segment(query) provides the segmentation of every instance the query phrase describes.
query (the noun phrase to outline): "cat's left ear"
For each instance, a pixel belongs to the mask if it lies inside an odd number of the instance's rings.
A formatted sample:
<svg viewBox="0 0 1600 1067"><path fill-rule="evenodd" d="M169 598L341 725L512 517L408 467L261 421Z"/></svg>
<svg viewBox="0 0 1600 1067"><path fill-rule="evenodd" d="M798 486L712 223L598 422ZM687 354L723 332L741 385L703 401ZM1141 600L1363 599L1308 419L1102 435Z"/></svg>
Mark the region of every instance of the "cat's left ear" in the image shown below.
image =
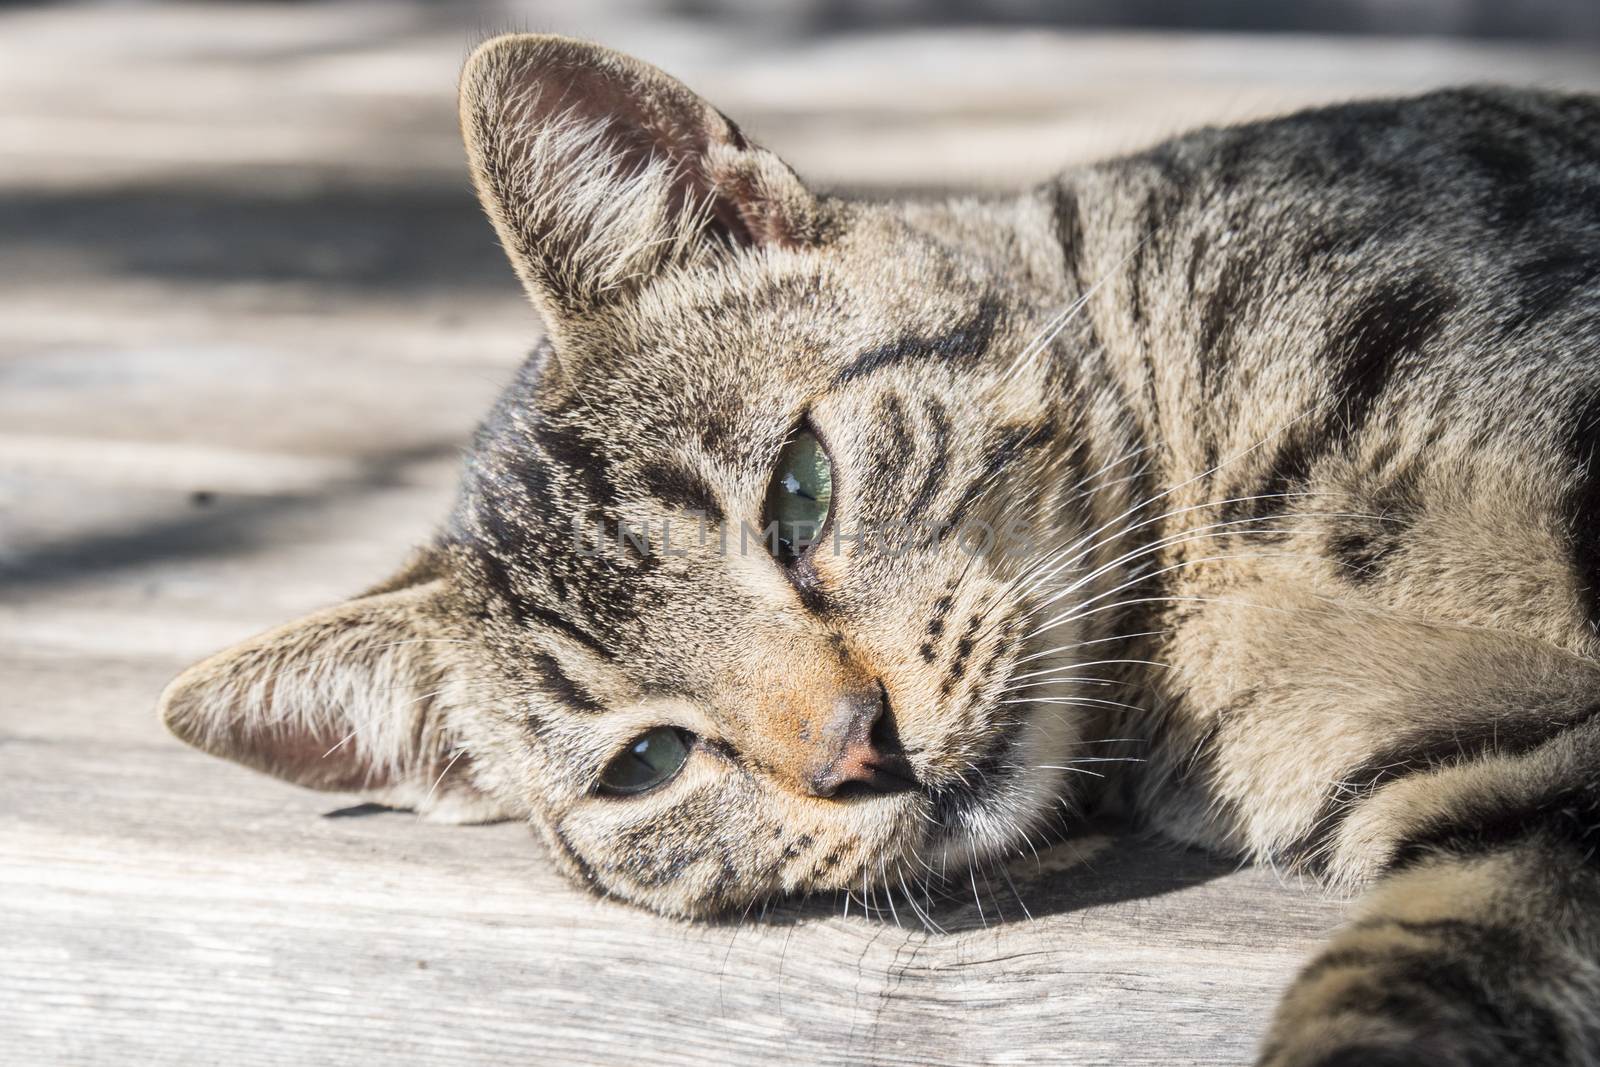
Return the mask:
<svg viewBox="0 0 1600 1067"><path fill-rule="evenodd" d="M513 263L553 333L559 336L566 320L623 297L634 285L667 267L732 246L801 245L821 241L825 224L819 201L778 157L748 141L734 124L681 83L646 63L597 45L558 36L515 34L496 38L480 46L467 61L461 81L461 122L475 186Z"/></svg>
<svg viewBox="0 0 1600 1067"><path fill-rule="evenodd" d="M247 640L188 669L168 686L160 700L160 716L177 737L205 751L310 788L358 792L383 803L412 808L443 822L478 822L507 817L508 812L473 782L472 764L453 716L472 706L475 673L448 625L448 584L423 557L376 590Z"/></svg>

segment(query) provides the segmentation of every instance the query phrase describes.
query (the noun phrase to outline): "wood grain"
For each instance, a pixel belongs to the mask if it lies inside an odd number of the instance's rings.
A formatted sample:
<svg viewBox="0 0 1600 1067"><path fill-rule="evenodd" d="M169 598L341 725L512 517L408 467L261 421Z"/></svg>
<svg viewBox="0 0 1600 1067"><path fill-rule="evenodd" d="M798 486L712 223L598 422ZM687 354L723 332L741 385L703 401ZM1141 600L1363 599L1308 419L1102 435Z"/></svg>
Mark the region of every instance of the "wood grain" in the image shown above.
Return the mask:
<svg viewBox="0 0 1600 1067"><path fill-rule="evenodd" d="M525 827L434 827L404 813L332 814L357 800L304 793L184 750L152 719L159 687L187 661L374 581L445 513L462 442L538 331L467 192L452 122L454 68L498 6L398 4L0 9L0 503L0 1062L22 1064L713 1063L717 1064L1236 1063L1246 1061L1279 988L1344 906L1271 874L1129 839L1087 836L939 906L940 934L831 900L794 905L744 923L687 926L586 897L558 880ZM552 5L540 23L599 36L673 67L820 181L870 188L1021 184L1070 159L1136 146L1190 122L1230 119L1341 96L1492 77L1596 85L1594 54L1383 41L1046 35L1015 31L757 39L732 28L575 3Z"/></svg>

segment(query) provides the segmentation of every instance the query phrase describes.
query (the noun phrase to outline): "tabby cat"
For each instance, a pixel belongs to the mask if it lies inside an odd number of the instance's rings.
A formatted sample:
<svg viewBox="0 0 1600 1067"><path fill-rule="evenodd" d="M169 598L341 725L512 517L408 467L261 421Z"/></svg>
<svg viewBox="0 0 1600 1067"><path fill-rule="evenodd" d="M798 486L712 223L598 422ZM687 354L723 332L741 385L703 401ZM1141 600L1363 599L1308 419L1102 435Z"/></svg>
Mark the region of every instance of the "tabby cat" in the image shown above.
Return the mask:
<svg viewBox="0 0 1600 1067"><path fill-rule="evenodd" d="M475 437L455 510L437 538L383 585L191 667L163 695L164 721L188 743L314 788L364 791L448 819L527 818L577 883L675 916L707 916L786 894L850 887L897 891L926 872L1013 855L1073 813L1113 801L1171 838L1370 890L1358 915L1295 980L1260 1053L1264 1064L1600 1063L1600 99L1546 92L1470 89L1327 108L1236 128L1203 130L1005 198L872 203L820 194L679 82L630 57L571 39L513 34L482 45L465 67L460 112L475 187L548 332Z"/></svg>

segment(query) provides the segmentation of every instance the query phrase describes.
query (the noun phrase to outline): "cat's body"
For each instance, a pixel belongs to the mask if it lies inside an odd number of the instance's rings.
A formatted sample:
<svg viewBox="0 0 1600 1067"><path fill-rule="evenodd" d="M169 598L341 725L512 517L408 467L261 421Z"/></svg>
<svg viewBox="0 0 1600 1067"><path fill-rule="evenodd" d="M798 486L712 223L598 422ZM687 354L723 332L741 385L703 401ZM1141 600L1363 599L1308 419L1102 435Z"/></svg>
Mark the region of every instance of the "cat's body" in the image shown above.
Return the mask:
<svg viewBox="0 0 1600 1067"><path fill-rule="evenodd" d="M556 38L503 38L473 57L464 82L463 121L480 193L551 332L478 436L455 513L437 542L385 587L197 666L168 691L165 713L178 733L213 750L318 787L384 787L420 806L532 818L566 868L589 886L681 915L737 908L777 893L867 885L895 889L937 864L1008 854L1084 806L1114 801L1163 834L1355 885L1377 880L1365 918L1342 934L1291 991L1265 1055L1274 1062L1600 1062L1600 637L1600 101L1483 89L1335 108L1237 129L1200 132L1134 157L1078 170L1011 200L869 205L820 197L681 86L623 56ZM803 552L744 535L799 498L828 518L821 544ZM870 535L910 521L947 531L888 551ZM977 552L955 532L977 528L1016 542Z"/></svg>
<svg viewBox="0 0 1600 1067"><path fill-rule="evenodd" d="M1561 713L1519 689L1516 666L1552 656L1585 675L1600 640L1600 106L1593 100L1480 90L1325 110L1252 127L1197 133L1142 155L1065 176L1066 227L1083 234L1078 287L1108 278L1085 308L1085 325L1151 456L1147 495L1165 493L1145 541L1171 541L1147 561L1162 572L1141 593L1178 599L1140 605L1132 630L1171 629L1142 642L1146 657L1167 664L1139 681L1158 695L1153 717L1130 732L1152 742L1152 766L1139 770L1140 808L1161 825L1269 860L1320 865L1359 879L1385 860L1358 842L1345 853L1324 784L1339 780L1354 800L1376 784L1493 749L1518 752L1549 736Z"/></svg>

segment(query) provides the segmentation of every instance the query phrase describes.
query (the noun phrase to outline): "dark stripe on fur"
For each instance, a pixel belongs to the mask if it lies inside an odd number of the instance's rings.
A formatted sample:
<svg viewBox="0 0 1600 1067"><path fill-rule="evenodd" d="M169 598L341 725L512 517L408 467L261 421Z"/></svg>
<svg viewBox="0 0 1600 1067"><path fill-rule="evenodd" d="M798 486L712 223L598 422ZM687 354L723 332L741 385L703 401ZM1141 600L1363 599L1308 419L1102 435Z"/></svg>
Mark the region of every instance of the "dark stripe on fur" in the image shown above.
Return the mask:
<svg viewBox="0 0 1600 1067"><path fill-rule="evenodd" d="M1319 356L1332 375L1332 390L1337 406L1328 424L1328 433L1345 439L1359 433L1398 366L1417 357L1441 328L1443 318L1456 304L1455 297L1426 275L1384 282L1363 296L1347 319L1328 341Z"/></svg>
<svg viewBox="0 0 1600 1067"><path fill-rule="evenodd" d="M1283 851L1285 860L1317 872L1326 869L1327 850L1347 818L1363 801L1372 798L1382 788L1404 778L1486 758L1520 756L1565 733L1596 720L1600 705L1589 705L1561 722L1516 717L1485 721L1469 731L1454 729L1446 733L1419 733L1399 741L1341 775L1341 786L1326 796L1310 830Z"/></svg>
<svg viewBox="0 0 1600 1067"><path fill-rule="evenodd" d="M1408 533L1423 510L1415 468L1407 468L1366 496L1356 495L1357 506L1351 510L1358 513L1332 519L1328 541L1328 553L1341 567L1341 575L1352 584L1365 584L1379 577L1391 561L1404 547Z"/></svg>
<svg viewBox="0 0 1600 1067"><path fill-rule="evenodd" d="M915 451L915 443L900 395L890 392L883 397L879 405L879 420L889 433L890 445L882 458L883 465L901 470L912 461Z"/></svg>
<svg viewBox="0 0 1600 1067"><path fill-rule="evenodd" d="M1509 275L1508 291L1500 295L1507 310L1500 335L1506 338L1540 324L1600 280L1600 244L1592 243L1585 248L1562 240L1547 245L1519 264ZM1593 194L1600 198L1600 188Z"/></svg>
<svg viewBox="0 0 1600 1067"><path fill-rule="evenodd" d="M567 637L600 656L609 659L614 653L600 638L559 615L540 606L521 592L505 562L488 546L476 541L469 541L464 543L491 597L504 604L517 627L541 626Z"/></svg>
<svg viewBox="0 0 1600 1067"><path fill-rule="evenodd" d="M813 563L809 560L803 560L789 570L789 577L803 606L811 613L819 617L826 617L832 613L833 603L827 592ZM817 544L816 551L831 551L832 542Z"/></svg>
<svg viewBox="0 0 1600 1067"><path fill-rule="evenodd" d="M908 523L919 523L926 519L929 505L942 487L949 463L952 429L948 414L943 404L930 396L925 402L925 412L932 436L931 453L926 465L925 473L921 484L906 510L904 519Z"/></svg>
<svg viewBox="0 0 1600 1067"><path fill-rule="evenodd" d="M492 596L505 604L517 626L541 625L556 631L609 659L612 653L597 635L538 604L524 589L537 577L557 596L566 601L569 591L567 577L551 569L564 561L605 566L605 560L567 560L568 545L560 542L571 532L543 528L525 529L517 523L520 502L507 492L508 486L480 469L471 511L477 531L460 535ZM609 606L619 612L630 608L626 597L613 599ZM525 475L540 468L522 463L521 468ZM603 618L599 612L585 612L584 618ZM575 583L587 591L592 583L580 580Z"/></svg>
<svg viewBox="0 0 1600 1067"><path fill-rule="evenodd" d="M1275 451L1262 481L1254 488L1241 493L1223 509L1224 520L1232 522L1247 519L1264 520L1280 514L1288 508L1294 494L1303 490L1315 459L1320 454L1319 443L1291 430ZM1276 540L1276 537L1260 537L1260 541Z"/></svg>
<svg viewBox="0 0 1600 1067"><path fill-rule="evenodd" d="M985 355L994 336L1002 311L1002 302L994 296L985 296L971 316L942 333L930 334L907 332L894 341L862 353L835 376L831 385L836 387L883 369L909 362L940 361L971 368Z"/></svg>
<svg viewBox="0 0 1600 1067"><path fill-rule="evenodd" d="M1283 495L1303 490L1319 457L1343 447L1364 428L1398 367L1420 355L1442 326L1443 317L1456 305L1455 297L1431 279L1420 277L1383 283L1361 296L1319 352L1319 360L1328 367L1331 404L1319 425L1288 428L1261 482L1253 488L1233 495L1257 498L1229 505L1224 511L1224 519L1267 518L1288 510L1291 501ZM1352 573L1370 578L1375 576L1369 543L1359 536L1335 546L1335 558L1355 560Z"/></svg>
<svg viewBox="0 0 1600 1067"><path fill-rule="evenodd" d="M590 440L575 426L563 425L553 420L540 423L534 430L534 439L541 449L576 482L584 488L593 502L606 512L615 512L619 501L619 495L609 475L609 466L600 448Z"/></svg>
<svg viewBox="0 0 1600 1067"><path fill-rule="evenodd" d="M1568 532L1572 547L1572 556L1591 626L1600 625L1600 389L1591 388L1589 394L1574 414L1566 444L1579 478L1567 497Z"/></svg>
<svg viewBox="0 0 1600 1067"><path fill-rule="evenodd" d="M1328 978L1332 988L1325 992L1317 1010L1325 1019L1347 1014L1384 1021L1395 1030L1409 1058L1401 1062L1560 1064L1574 1062L1571 1031L1546 998L1542 981L1550 970L1535 930L1453 918L1421 923L1378 917L1354 924L1344 936L1355 944L1329 950L1304 969L1295 982L1301 988ZM1416 939L1395 944L1363 942L1362 932L1398 928ZM1466 1062L1458 1058L1464 1049L1471 1056ZM1349 972L1337 980L1331 974Z"/></svg>
<svg viewBox="0 0 1600 1067"><path fill-rule="evenodd" d="M956 643L955 653L950 662L940 686L941 695L948 696L963 677L971 654L976 646L978 632L985 620L982 614L974 614L969 619L962 636Z"/></svg>
<svg viewBox="0 0 1600 1067"><path fill-rule="evenodd" d="M702 516L708 522L721 523L724 516L714 490L699 471L680 463L658 458L647 463L640 469L638 477L647 492L668 506Z"/></svg>
<svg viewBox="0 0 1600 1067"><path fill-rule="evenodd" d="M1354 986L1324 1006L1329 1016L1345 1012L1388 1020L1422 1038L1416 1062L1429 1062L1427 1034L1446 1036L1452 1046L1465 1037L1480 1055L1483 1067L1513 1063L1554 1065L1565 1062L1565 1050L1559 1028L1546 1011L1491 977L1506 961L1496 953L1462 952L1463 946L1454 946L1457 954L1427 953L1396 953L1374 967L1374 980Z"/></svg>
<svg viewBox="0 0 1600 1067"><path fill-rule="evenodd" d="M1001 474L1018 459L1030 451L1050 443L1055 437L1055 424L1046 420L1035 425L1012 426L1004 427L997 440L991 446L982 471L972 478L957 501L944 525L945 529L958 533L969 512L985 492L999 483ZM997 537L1002 531L995 531Z"/></svg>
<svg viewBox="0 0 1600 1067"><path fill-rule="evenodd" d="M525 602L524 611L524 618L526 622L538 625L559 633L580 644L597 655L609 659L614 657L615 651L599 637L562 616L541 606Z"/></svg>
<svg viewBox="0 0 1600 1067"><path fill-rule="evenodd" d="M603 894L607 891L598 878L594 869L578 852L560 825L552 825L552 833L562 853L570 860L583 882L596 891Z"/></svg>
<svg viewBox="0 0 1600 1067"><path fill-rule="evenodd" d="M931 664L935 662L937 645L945 631L945 621L954 603L953 596L947 593L939 598L934 604L926 629L928 639L920 644L919 653L924 662Z"/></svg>
<svg viewBox="0 0 1600 1067"><path fill-rule="evenodd" d="M1537 839L1572 849L1585 865L1600 871L1600 772L1593 772L1588 779L1556 787L1531 800L1502 805L1494 795L1487 795L1452 819L1433 822L1405 839L1396 849L1389 869L1402 869L1440 854L1476 854L1528 843Z"/></svg>
<svg viewBox="0 0 1600 1067"><path fill-rule="evenodd" d="M1245 313L1247 301L1253 299L1258 290L1256 283L1263 272L1263 256L1240 252L1222 263L1217 281L1201 307L1198 337L1198 374L1200 393L1209 400L1214 397L1232 359L1233 334ZM1198 262L1202 254L1206 235L1202 234L1195 239L1189 270L1190 286L1192 291Z"/></svg>
<svg viewBox="0 0 1600 1067"><path fill-rule="evenodd" d="M1488 179L1493 219L1504 228L1522 226L1538 207L1537 185L1534 180L1537 168L1535 156L1521 139L1514 140L1499 130L1487 131L1473 131L1467 135L1462 152L1476 169Z"/></svg>
<svg viewBox="0 0 1600 1067"><path fill-rule="evenodd" d="M569 710L592 714L604 711L604 706L584 687L568 676L555 658L541 651L532 655L527 661L531 670L536 674L546 692L557 699Z"/></svg>
<svg viewBox="0 0 1600 1067"><path fill-rule="evenodd" d="M529 605L513 584L508 570L502 562L482 545L472 544L467 546L482 580L493 599L503 604L511 615L514 622L520 627L526 626L529 616Z"/></svg>
<svg viewBox="0 0 1600 1067"><path fill-rule="evenodd" d="M1057 237L1061 246L1066 273L1076 283L1075 287L1080 292L1085 288L1081 274L1084 243L1084 232L1081 208L1076 191L1063 185L1058 185L1054 191L1054 209Z"/></svg>
<svg viewBox="0 0 1600 1067"><path fill-rule="evenodd" d="M1142 331L1148 326L1145 293L1147 267L1152 262L1165 265L1164 234L1182 230L1180 218L1192 177L1179 163L1172 145L1161 145L1142 154L1137 160L1155 171L1155 179L1143 202L1137 242L1129 254L1127 277L1129 282L1128 311L1131 322Z"/></svg>

